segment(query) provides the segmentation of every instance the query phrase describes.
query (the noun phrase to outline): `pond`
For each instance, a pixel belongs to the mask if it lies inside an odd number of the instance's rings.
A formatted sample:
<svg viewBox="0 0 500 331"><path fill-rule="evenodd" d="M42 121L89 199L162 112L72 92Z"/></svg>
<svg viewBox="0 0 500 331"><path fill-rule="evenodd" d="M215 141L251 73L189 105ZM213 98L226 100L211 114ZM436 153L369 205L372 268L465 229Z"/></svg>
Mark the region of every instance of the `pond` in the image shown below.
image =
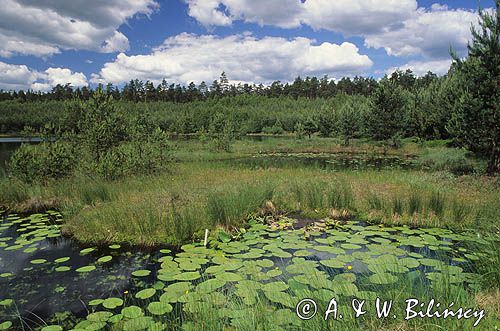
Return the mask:
<svg viewBox="0 0 500 331"><path fill-rule="evenodd" d="M51 324L71 328L96 330L113 325L119 329L139 330L149 327L160 330L168 321L169 329L187 328L192 321L181 316L197 311L201 305L218 311L227 324L237 327L246 323L248 309L264 304L281 317L278 321L283 328L294 323L293 309L300 298L354 297L366 299L375 298L378 292L400 286L402 281L429 286L444 280L457 287L476 287L478 278L473 269L474 262L484 256L477 251L488 242L474 235L436 228L384 227L349 221L331 226L329 222L318 221L314 228L294 229L295 220L284 216L277 222L269 226L263 217L250 220L250 228L240 234L237 239L222 235L210 242L207 249L201 243L185 245L176 250L160 247L149 251L131 247L116 245L97 247L83 246L61 235L62 216L56 211L25 216L4 214L0 223L0 329L16 329L41 327Z"/></svg>
<svg viewBox="0 0 500 331"><path fill-rule="evenodd" d="M261 154L245 157L233 158L228 160L222 161L236 167L256 169L281 168L301 168L305 167L318 168L326 170L363 170L372 169L376 170L391 169L411 169L416 167L415 157L411 156L396 156L379 154L347 153L342 153L283 153Z"/></svg>

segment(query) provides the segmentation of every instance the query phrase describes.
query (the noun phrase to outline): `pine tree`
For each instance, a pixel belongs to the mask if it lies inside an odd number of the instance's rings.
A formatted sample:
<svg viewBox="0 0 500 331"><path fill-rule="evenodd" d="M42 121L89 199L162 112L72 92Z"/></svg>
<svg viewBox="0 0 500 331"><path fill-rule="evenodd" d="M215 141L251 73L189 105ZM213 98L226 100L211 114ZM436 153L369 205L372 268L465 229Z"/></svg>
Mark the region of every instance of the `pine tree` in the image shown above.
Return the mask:
<svg viewBox="0 0 500 331"><path fill-rule="evenodd" d="M457 103L456 111L452 115L448 128L455 138L456 142L481 156L489 158L487 171L491 174L500 172L500 32L500 0L495 0L496 10L491 14L484 10L480 10L479 28L471 27L472 41L468 46L468 59L460 60L456 54L452 54L455 61L462 91L462 95Z"/></svg>

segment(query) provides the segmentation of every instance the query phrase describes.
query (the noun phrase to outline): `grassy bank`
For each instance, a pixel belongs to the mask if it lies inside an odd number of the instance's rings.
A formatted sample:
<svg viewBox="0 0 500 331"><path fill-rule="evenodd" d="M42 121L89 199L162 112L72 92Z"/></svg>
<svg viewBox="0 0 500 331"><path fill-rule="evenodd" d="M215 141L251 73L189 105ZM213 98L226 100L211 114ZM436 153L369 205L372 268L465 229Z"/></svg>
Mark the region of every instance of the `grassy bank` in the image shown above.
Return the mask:
<svg viewBox="0 0 500 331"><path fill-rule="evenodd" d="M277 209L289 212L301 211L307 216L317 218L326 217L330 208L347 209L360 218L376 222L446 227L457 229L472 229L487 232L497 232L500 203L500 193L495 179L472 176L454 177L442 172L432 172L392 170L339 171L335 172L312 168L294 169L275 168L261 169L248 169L221 162L193 162L174 164L168 173L153 177L131 178L113 182L93 181L87 178L72 178L44 186L38 185L27 186L23 184L3 181L2 203L18 209L35 206L60 208L67 217L65 232L84 242L125 242L147 245L163 243L176 244L196 239L196 233L206 228L221 226L232 228L244 227L247 214L259 210L267 200L271 200Z"/></svg>

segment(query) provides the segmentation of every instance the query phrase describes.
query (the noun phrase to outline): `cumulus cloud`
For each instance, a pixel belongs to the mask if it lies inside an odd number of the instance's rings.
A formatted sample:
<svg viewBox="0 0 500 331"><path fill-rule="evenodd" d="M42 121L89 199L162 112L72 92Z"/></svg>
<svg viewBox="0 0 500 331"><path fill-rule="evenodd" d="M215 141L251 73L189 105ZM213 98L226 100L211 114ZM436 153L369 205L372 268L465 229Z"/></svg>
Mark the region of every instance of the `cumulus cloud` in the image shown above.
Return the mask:
<svg viewBox="0 0 500 331"><path fill-rule="evenodd" d="M477 12L463 9L450 9L445 5L434 3L429 9L419 8L416 0L298 0L185 0L190 8L188 14L205 26L218 25L231 25L233 21L240 20L245 22L276 26L284 28L294 28L305 24L317 30L322 29L341 33L346 36L359 36L364 38L366 47L383 48L389 55L402 56L423 56L430 59L447 58L450 45L460 53L463 53L470 38L470 24L477 21Z"/></svg>
<svg viewBox="0 0 500 331"><path fill-rule="evenodd" d="M460 54L465 54L467 43L471 39L470 24L477 24L478 16L476 12L461 9L453 10L448 10L441 8L436 10L428 11L420 9L409 19L403 22L403 27L392 30L385 30L379 33L373 34L368 34L365 38L365 42L367 46L377 48L384 48L389 55L402 56L406 56L421 55L430 59L449 58L449 52L450 46Z"/></svg>
<svg viewBox="0 0 500 331"><path fill-rule="evenodd" d="M189 7L188 14L205 26L216 25L229 25L236 20L263 25L272 25L284 28L293 28L305 24L317 29L325 29L339 31L351 35L377 30L384 26L390 26L410 16L417 7L416 0L309 0L305 1L297 0L281 0L277 1L257 0L185 0Z"/></svg>
<svg viewBox="0 0 500 331"><path fill-rule="evenodd" d="M0 89L7 90L26 90L30 89L40 91L46 91L59 84L64 85L69 83L74 87L79 87L88 85L87 78L83 73L73 72L69 69L65 68L49 68L42 72L30 69L25 65L17 65L5 63L0 61Z"/></svg>
<svg viewBox="0 0 500 331"><path fill-rule="evenodd" d="M291 40L277 37L267 37L260 39L248 34L235 35L222 38L211 35L196 35L184 33L165 40L161 46L155 48L151 54L130 56L120 53L113 62L106 63L98 75L92 75L92 83L107 82L119 84L136 78L158 82L164 79L180 83L197 82L210 82L218 78L221 72L225 71L228 77L236 81L253 82L270 82L276 80L288 81L299 75L318 75L329 74L330 76L359 74L374 65L368 56L359 54L358 48L353 44L346 42L340 45L329 43L316 44L313 40L306 38L296 38Z"/></svg>
<svg viewBox="0 0 500 331"><path fill-rule="evenodd" d="M429 71L439 75L443 75L447 73L452 63L452 59L445 59L443 60L419 61L411 61L404 65L397 67L393 67L387 70L386 74L390 75L391 74L398 69L404 71L408 69L412 70L413 73L418 76L423 76Z"/></svg>
<svg viewBox="0 0 500 331"><path fill-rule="evenodd" d="M150 15L159 5L153 0L112 0L108 1L90 0L73 0L69 1L47 0L2 0L2 9L0 13L0 56L7 57L17 54L41 56L48 56L68 49L83 50L89 50L101 52L121 52L127 50L129 46L128 39L116 29L128 19L138 14Z"/></svg>

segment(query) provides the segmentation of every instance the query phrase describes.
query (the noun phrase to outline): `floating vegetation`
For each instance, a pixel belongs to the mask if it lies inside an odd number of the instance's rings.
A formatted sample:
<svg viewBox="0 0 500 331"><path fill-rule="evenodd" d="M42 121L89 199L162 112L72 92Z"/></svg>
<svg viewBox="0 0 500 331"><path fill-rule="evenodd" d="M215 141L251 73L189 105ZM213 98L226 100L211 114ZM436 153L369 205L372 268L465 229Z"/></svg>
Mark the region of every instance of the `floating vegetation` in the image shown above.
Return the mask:
<svg viewBox="0 0 500 331"><path fill-rule="evenodd" d="M96 267L92 265L88 265L90 266L79 267L81 268L76 269L76 272L81 273L86 273L96 270Z"/></svg>
<svg viewBox="0 0 500 331"><path fill-rule="evenodd" d="M133 272L132 271L132 276L139 277L146 277L150 275L151 273L151 271L149 270L138 270Z"/></svg>
<svg viewBox="0 0 500 331"><path fill-rule="evenodd" d="M46 304L53 315L66 311L66 306L81 307L81 297L90 311L72 308L74 329L162 329L166 323L191 323L189 318L180 322L177 314L192 314L204 309L221 315L226 326L245 325L251 310L261 305L273 316L289 316L283 321L276 321L284 328L292 328L295 304L302 298L312 297L326 303L333 297L344 299L354 298L373 299L391 289L398 290L405 282L430 284L431 289L444 283L477 289L479 278L470 267L484 256L480 248L489 242L479 237L436 228L418 229L405 226L381 227L344 220L342 227L321 226L311 232L307 240L305 234L308 230L275 229L256 218L250 222L252 227L240 235L239 240L221 240L214 249L200 244L183 245L175 255L170 249L162 248L155 252L128 251L117 245L81 249L61 237L58 226L45 213L22 218L13 218L1 224L10 224L0 234L0 242L7 245L0 248L0 260L7 256L26 261L21 272L0 264L0 280L8 282L5 290L0 289L0 312L12 316L15 306L22 313L31 310L30 299L40 293L50 297ZM10 320L0 323L0 329L11 329L17 321ZM56 330L59 325L33 325L38 329ZM33 284L34 288L27 293L23 290L26 284ZM85 294L79 294L82 288L94 290ZM48 322L54 316L46 315L44 319ZM22 249L11 250L12 246L21 246ZM285 223L294 223L294 219L287 219ZM437 200L433 208L440 209ZM59 237L48 236L59 232ZM26 252L28 247L35 250Z"/></svg>

